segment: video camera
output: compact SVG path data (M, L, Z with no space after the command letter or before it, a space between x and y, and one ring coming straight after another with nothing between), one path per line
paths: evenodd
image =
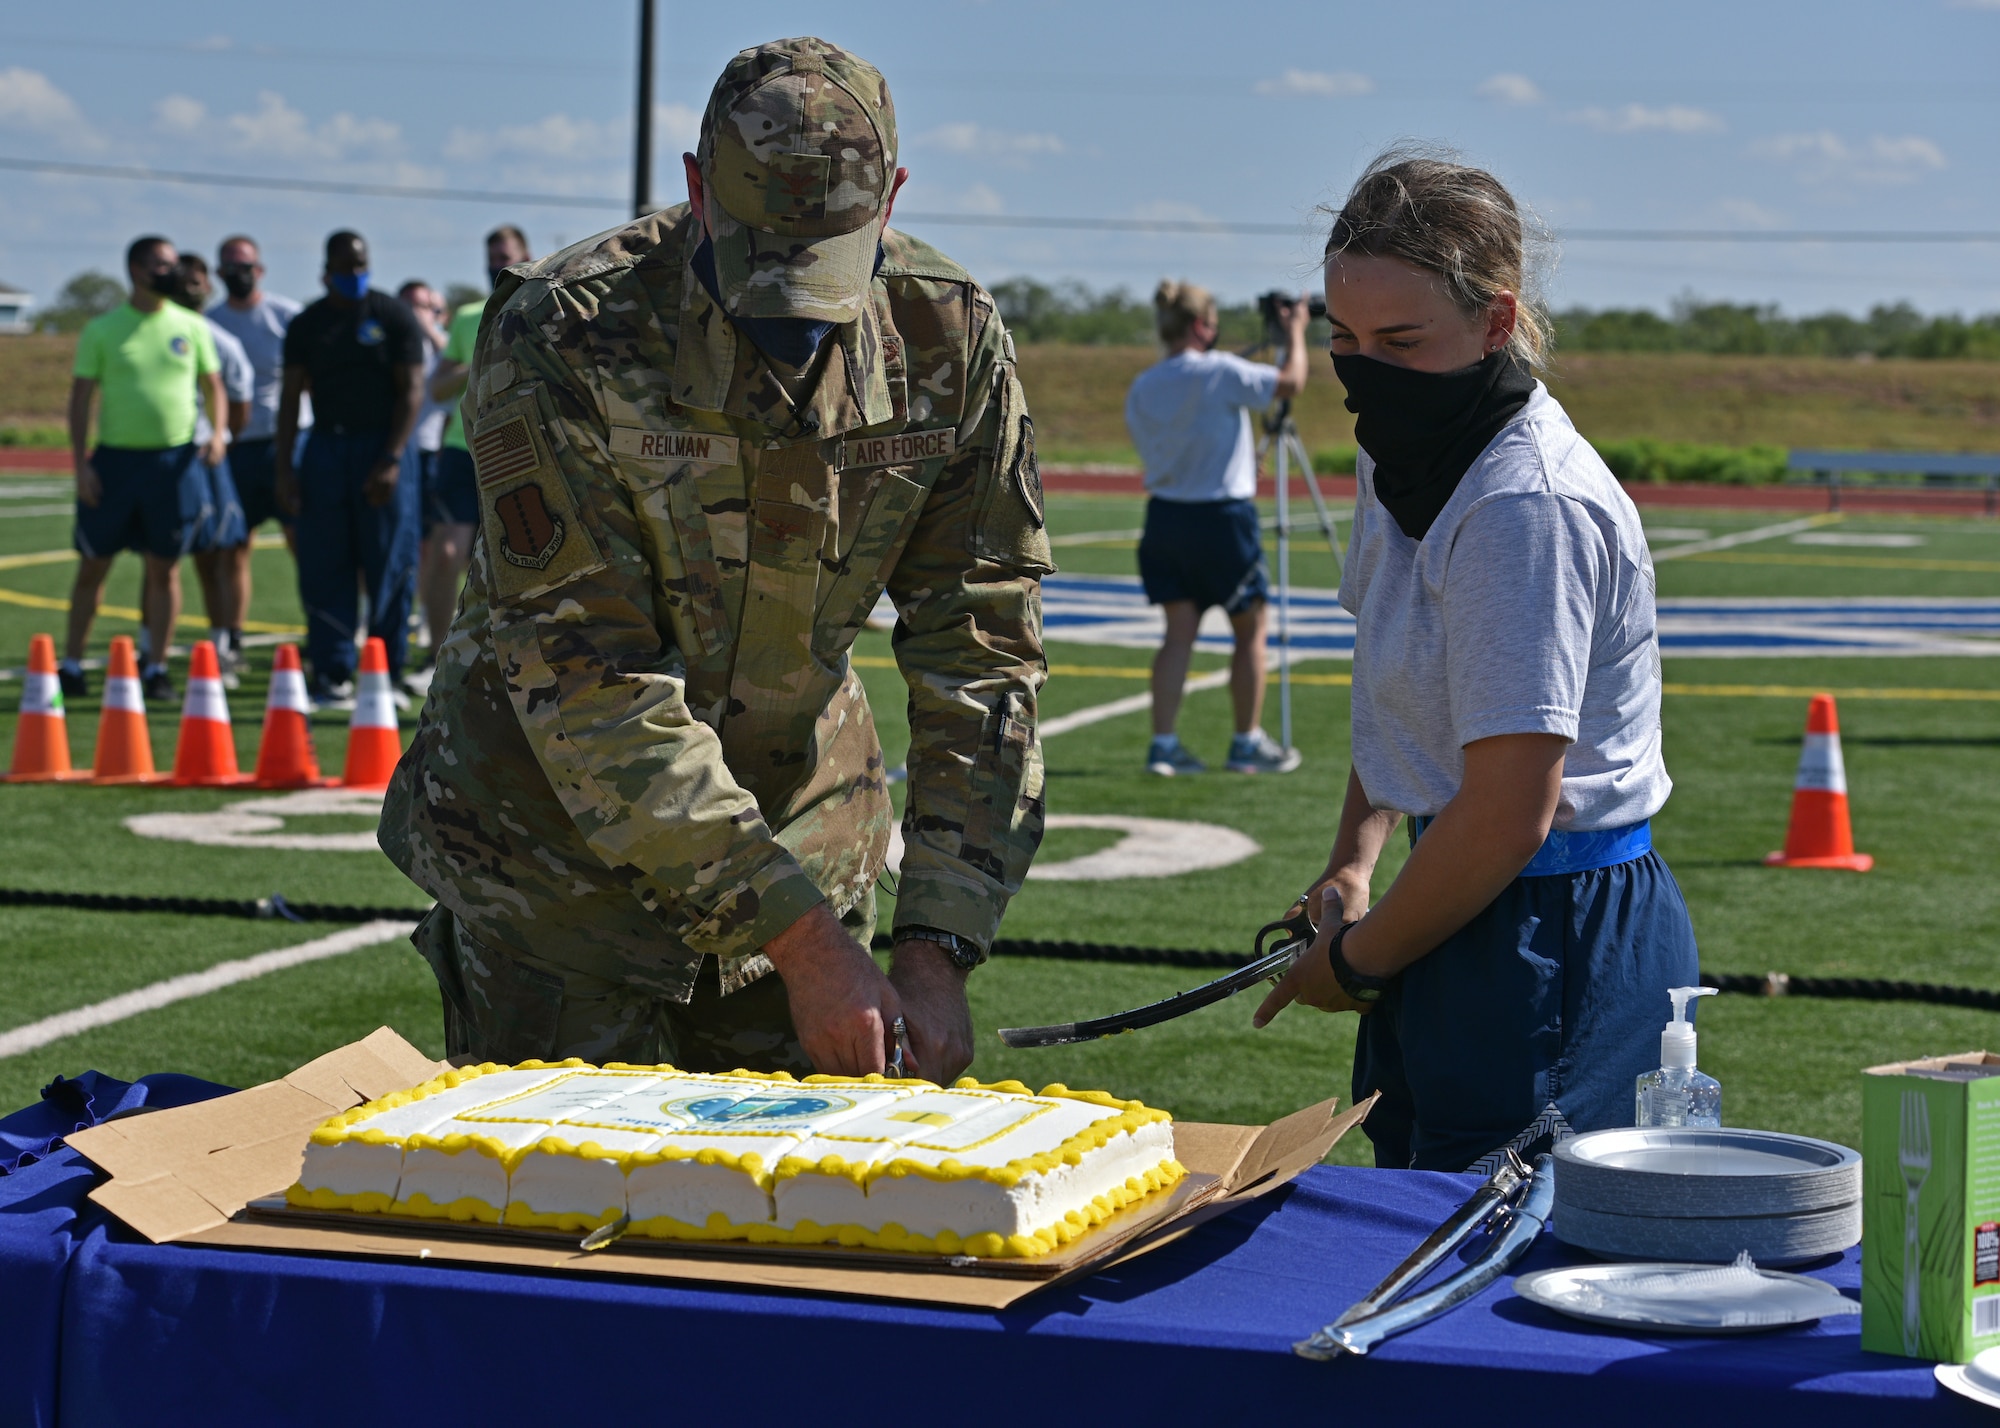
M1281 349L1287 345L1288 335L1281 308L1293 301L1291 295L1281 291L1271 291L1260 295L1257 300L1257 306L1264 325L1264 340L1267 345ZM1323 294L1311 293L1306 298L1310 318L1323 318L1327 312Z

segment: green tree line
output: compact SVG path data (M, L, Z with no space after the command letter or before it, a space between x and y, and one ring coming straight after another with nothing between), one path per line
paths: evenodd
M1558 352L1690 352L1715 354L1942 359L2000 359L2000 313L1970 318L1954 314L1924 315L1909 304L1877 305L1861 318L1837 311L1798 317L1784 315L1777 306L1704 302L1690 297L1677 301L1666 315L1644 308L1594 310L1577 306L1554 314ZM1049 284L1019 276L994 285L995 301L1018 341L1110 345L1144 345L1154 338L1152 303L1121 287L1098 291L1076 282ZM1258 339L1263 327L1254 304L1244 303L1219 307L1220 346L1240 348Z

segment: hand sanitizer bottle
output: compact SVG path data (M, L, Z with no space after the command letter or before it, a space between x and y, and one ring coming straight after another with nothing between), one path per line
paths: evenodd
M1636 1127L1720 1127L1721 1083L1696 1070L1696 1031L1686 1019L1689 998L1714 995L1716 988L1682 987L1669 990L1674 1014L1661 1035L1661 1068L1636 1078Z

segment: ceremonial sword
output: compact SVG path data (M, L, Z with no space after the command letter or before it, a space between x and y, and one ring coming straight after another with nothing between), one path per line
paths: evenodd
M1302 899L1288 918L1265 925L1256 935L1252 960L1221 978L1140 1008L1088 1020L1036 1027L999 1029L998 1036L1012 1048L1036 1048L1080 1043L1159 1024L1212 1004L1266 980L1274 980L1290 969L1311 946L1317 930ZM1276 936L1288 938L1272 952L1265 952L1266 939Z

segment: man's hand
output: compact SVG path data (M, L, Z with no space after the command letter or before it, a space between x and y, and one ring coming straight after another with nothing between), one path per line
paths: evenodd
M886 1070L894 1022L904 1012L897 989L847 931L827 905L822 902L765 945L764 950L785 984L793 1023L803 1048L818 1072L855 1077Z
M102 497L102 483L89 458L79 457L74 461L74 472L77 501L83 506L95 509Z
M401 459L390 459L385 457L372 468L363 484L363 495L368 504L379 507L387 504L394 498L399 482L401 471Z
M901 997L915 1066L905 1070L944 1086L961 1076L974 1059L973 1025L966 993L967 972L958 968L940 943L920 939L906 939L896 944L889 978Z
M1333 972L1328 949L1336 929L1344 923L1358 921L1365 911L1366 888L1360 890L1361 911L1350 908L1332 879L1319 887L1318 933L1305 955L1282 977L1253 1015L1253 1028L1261 1029L1293 1001L1327 1012L1372 1010L1372 1004L1358 1003L1346 995Z
M228 444L221 432L214 432L203 446L200 457L204 465L212 468L220 466L226 457Z

